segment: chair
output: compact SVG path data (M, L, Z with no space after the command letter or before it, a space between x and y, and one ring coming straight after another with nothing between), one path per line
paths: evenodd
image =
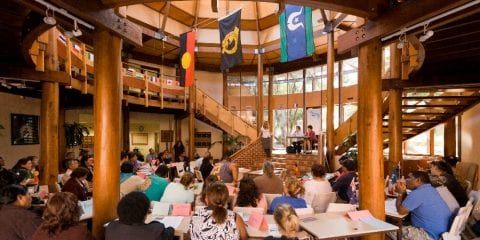
M464 181L466 186L465 189L466 194L469 195L469 194L472 189L472 183L468 180L466 180Z
M271 203L272 202L274 198L282 196L281 194L268 194L264 193L263 195L264 195L267 202L267 206L270 207Z
M356 206L351 204L335 203L330 203L327 208L326 212L343 212L356 211Z
M441 197L447 205L451 212L455 214L458 210L460 208L459 204L447 187L443 186L440 186L436 188L437 191Z
M198 170L194 170L195 175L198 181L202 182L204 181L202 173Z
M306 207L308 208L296 208L295 211L296 212L298 216L313 215L314 213L314 209L310 207Z
M467 221L470 214L473 208L473 199L470 199L467 203L465 207L460 208L457 215L454 219L451 226L449 231L442 234L442 239L445 240L458 240L462 239L461 234L462 236L464 229L465 231Z
M313 207L315 213L324 213L327 209L330 203L334 203L335 202L337 197L336 192L329 192L331 193L317 194L315 195L312 201L312 209Z

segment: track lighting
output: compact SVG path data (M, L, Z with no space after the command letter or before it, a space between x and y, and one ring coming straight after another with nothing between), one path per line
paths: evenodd
M70 37L71 39L74 35L73 31L65 31L64 33L65 37L69 39Z
M419 41L422 42L424 42L434 35L434 31L432 30L428 30L427 32L427 30L429 23L426 23L424 26L424 33L421 37L420 35Z
M47 8L45 12L45 16L46 15L43 19L44 22L49 25L55 25L56 23L56 21L54 17L54 10L52 10L49 8ZM50 10L52 14L50 17L48 11Z
M399 37L399 43L397 44L397 48L399 49L403 49L408 43L406 39L406 32L403 32Z

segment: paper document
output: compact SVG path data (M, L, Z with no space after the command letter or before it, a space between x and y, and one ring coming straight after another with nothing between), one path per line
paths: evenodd
M152 211L152 215L157 216L168 216L170 211L170 205L169 203L154 201L152 201L153 208Z
M159 221L165 225L165 227L171 227L175 229L178 228L182 221L184 217L180 216L165 216L164 218Z
M277 237L281 237L281 233L279 231L278 225L276 224L268 224L268 235L270 236Z

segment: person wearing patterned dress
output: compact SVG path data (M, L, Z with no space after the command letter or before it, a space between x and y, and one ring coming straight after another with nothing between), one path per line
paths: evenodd
M229 199L228 188L222 183L216 182L207 187L205 199L207 206L196 210L192 216L192 220L189 227L190 237L193 240L228 240L247 239L247 234L245 224L240 216L239 216L232 211L226 208Z

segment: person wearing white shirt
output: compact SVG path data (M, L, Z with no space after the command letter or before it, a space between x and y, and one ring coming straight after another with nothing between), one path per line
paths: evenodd
M182 176L179 183L173 182L168 185L164 192L163 196L160 201L168 203L192 203L194 200L194 192L190 188L194 181L194 177L192 173L186 171Z
M271 157L272 144L271 131L270 132L268 121L264 121L262 128L261 126L260 135L261 139L263 148L267 157Z
M310 181L305 182L304 186L305 188L305 193L304 198L307 203L307 204L312 205L313 200L316 194L323 194L332 192L332 188L330 184L325 178L326 173L325 172L324 168L319 164L314 164L311 168L313 179L309 180Z
M291 137L299 137L297 138L293 138L292 145L294 146L297 153L300 153L302 148L303 142L304 133L302 131L300 126L296 126L296 127L295 131L292 132Z

